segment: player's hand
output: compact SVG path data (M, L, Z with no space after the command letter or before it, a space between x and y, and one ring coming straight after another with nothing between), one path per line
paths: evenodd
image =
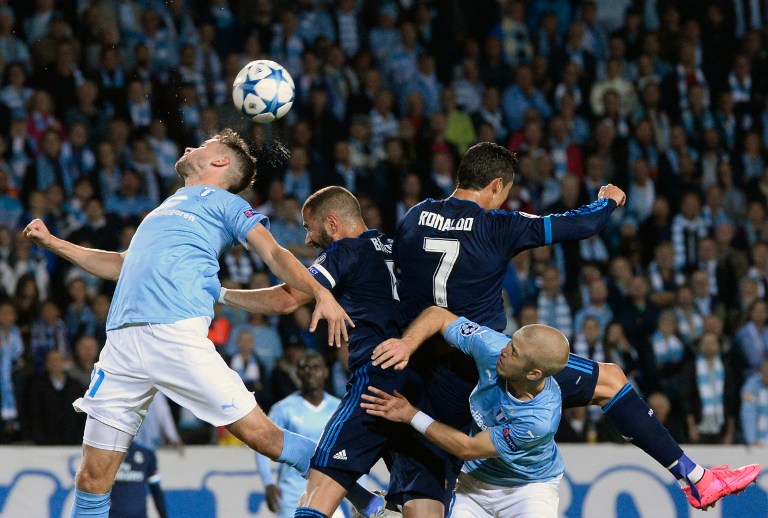
M34 219L27 225L23 231L24 236L43 248L49 248L52 238L52 236L46 225L39 219Z
M309 330L311 333L315 330L320 319L325 319L328 323L328 345L340 347L348 341L348 335L346 326L348 323L351 327L355 327L352 320L338 303L328 290L323 290L316 300L316 304Z
M367 390L372 394L362 394L362 400L361 407L365 409L368 414L381 417L396 422L409 423L416 414L419 411L409 403L407 399L396 391L391 395L370 385Z
M394 366L394 370L401 370L405 368L408 363L410 355L410 351L405 342L401 339L389 339L377 346L372 353L372 363L374 366L379 365L384 369Z
M598 195L598 199L605 198L611 198L616 202L618 207L623 206L626 202L626 195L623 190L612 184L608 184L600 188Z
M271 484L266 487L266 500L268 509L272 512L275 513L279 512L280 508L280 500L282 497L282 493L279 487L275 484Z

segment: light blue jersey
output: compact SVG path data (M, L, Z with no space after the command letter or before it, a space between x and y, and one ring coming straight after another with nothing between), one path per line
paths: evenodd
M510 341L510 337L460 317L446 328L445 338L452 345L474 358L479 372L479 380L470 397L470 409L473 417L472 436L488 429L495 447L501 457L464 462L463 471L486 483L508 487L546 481L563 474L565 465L553 438L560 422L562 401L560 387L552 377L547 377L544 389L530 401L519 401L507 391L506 381L498 377L496 367L501 352Z
M239 242L245 244L247 233L259 224L269 227L268 219L255 211L240 197L217 187L192 186L182 188L147 215L138 228L127 251L108 316L106 330L112 330L131 324L154 323L168 323L199 316L213 317L213 304L217 300L220 287L218 276L220 255Z
M325 426L340 403L340 399L326 393L320 405L316 407L309 403L300 393L296 392L277 403L270 410L269 417L279 427L306 437L315 442L319 441ZM294 512L299 499L306 488L306 481L297 470L285 464L279 464L277 485L282 492L281 506L278 518L289 518L294 516Z

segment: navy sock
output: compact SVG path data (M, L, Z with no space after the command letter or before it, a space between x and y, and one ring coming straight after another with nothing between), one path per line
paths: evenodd
M111 491L105 494L92 494L75 488L75 498L70 513L70 518L90 517L101 518L108 518L110 506L110 497Z
M308 507L297 507L294 514L294 518L328 518L326 515L315 509Z
M626 384L603 408L603 412L613 424L622 436L643 450L666 469L670 469L684 455L683 451L660 421L655 416L650 408L640 397L630 384Z
M275 460L293 467L301 473L304 478L307 478L308 473L310 466L310 462L316 446L316 443L305 437L286 430L282 430L284 443L280 456Z

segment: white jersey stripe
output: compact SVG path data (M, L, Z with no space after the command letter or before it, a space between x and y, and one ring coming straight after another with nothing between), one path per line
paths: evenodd
M331 286L331 288L335 287L336 283L336 282L327 269L325 269L322 265L318 264L314 264L311 266L315 268L327 279Z

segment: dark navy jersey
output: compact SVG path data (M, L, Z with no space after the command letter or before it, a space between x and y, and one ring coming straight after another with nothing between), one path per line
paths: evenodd
M128 450L122 463L119 468L111 494L110 518L147 518L147 508L146 504L148 485L160 483L160 476L158 472L156 454L150 449L134 440Z
M501 287L507 264L514 255L523 250L559 242L582 239L597 233L604 227L616 205L615 201L605 198L566 213L540 217L524 213L495 210L487 211L473 201L450 197L443 200L428 199L414 206L398 225L393 250L396 265L400 272L399 294L402 302L404 324L410 323L423 309L433 305L444 307L479 324L500 331L506 327L506 319L502 304Z
M374 229L365 232L356 238L347 238L334 242L309 269L314 278L331 291L355 324L355 328L349 328L350 369L357 369L369 361L374 347L386 339L398 336L399 304L397 297L395 272L392 254L392 239Z

